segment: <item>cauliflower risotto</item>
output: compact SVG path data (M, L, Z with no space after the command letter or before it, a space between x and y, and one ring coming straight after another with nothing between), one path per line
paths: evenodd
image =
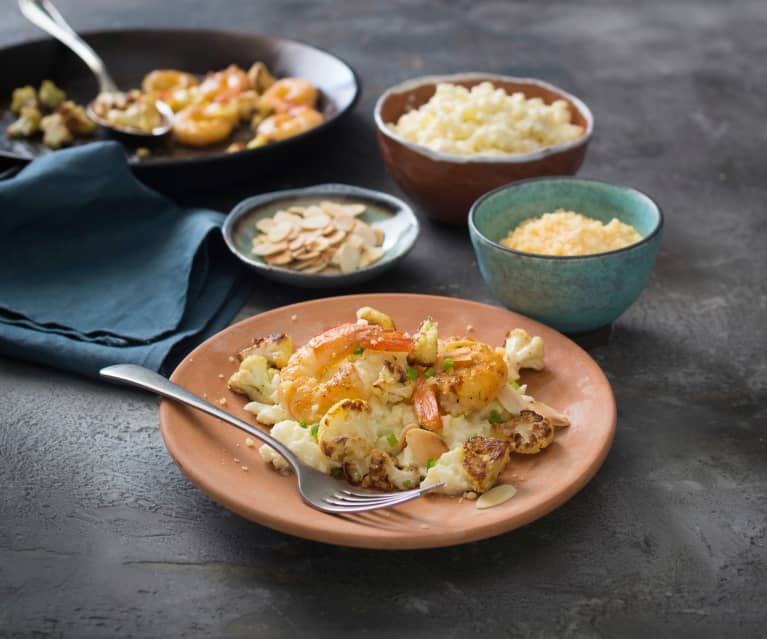
M568 418L557 410L531 397L520 382L520 370L544 368L544 340L519 328L509 331L502 346L494 347L472 338L440 337L438 323L427 317L413 335L398 330L390 316L369 306L357 310L357 320L330 328L297 349L289 336L281 334L258 339L240 353L239 368L228 381L229 388L251 400L245 407L308 466L363 487L384 490L401 490L444 483L436 492L477 497L493 488L514 454L537 454L553 442L556 428L569 426ZM259 448L260 456L277 470L287 472L289 464L267 444ZM479 505L484 508L512 496L512 487L488 494Z
M546 105L541 98L527 98L521 91L510 94L488 82L483 82L469 89L452 83L439 83L432 98L421 106L402 115L397 122L388 124L392 132L410 141L439 152L460 155L497 155L525 153L574 140L584 134L584 127L571 123L571 113L567 102L561 99Z
M522 252L556 256L575 256L595 254L617 250L638 242L643 238L633 227L614 218L607 224L571 211L557 209L556 211L523 221L499 242L504 246Z

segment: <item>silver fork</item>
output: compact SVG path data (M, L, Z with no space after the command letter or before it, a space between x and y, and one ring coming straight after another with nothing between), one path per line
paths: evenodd
M265 432L233 416L147 368L131 364L118 364L101 369L100 376L147 390L166 398L185 404L209 414L236 427L272 447L290 463L297 475L299 492L306 503L319 510L332 513L346 513L372 510L391 507L417 498L444 484L436 484L428 487L393 493L363 491L354 488L303 464L286 446Z

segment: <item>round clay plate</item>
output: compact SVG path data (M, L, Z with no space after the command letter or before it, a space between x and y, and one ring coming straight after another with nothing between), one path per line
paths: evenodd
M289 334L298 346L330 326L354 319L356 308L367 304L390 314L400 329L414 331L427 314L438 320L441 335L471 336L499 346L510 328L520 327L545 339L545 371L539 372L523 371L522 378L533 395L568 414L572 426L558 431L555 442L541 454L529 456L515 455L501 479L519 489L512 499L491 509L477 510L474 501L432 494L389 510L340 516L322 513L306 505L299 496L294 477L280 475L263 462L256 447L247 448L244 433L196 410L166 401L160 405L161 431L169 452L185 474L217 503L255 522L292 535L332 544L381 549L403 549L445 546L473 541L507 532L543 516L576 494L598 470L612 442L617 413L612 390L603 372L586 352L555 330L513 312L473 302L437 296L394 294L377 294L327 298L279 308L245 320L219 333L195 349L176 369L171 380L214 403L223 403L231 414L254 423L254 417L243 409L247 399L227 390L226 381L239 365L233 356L257 337L281 332Z

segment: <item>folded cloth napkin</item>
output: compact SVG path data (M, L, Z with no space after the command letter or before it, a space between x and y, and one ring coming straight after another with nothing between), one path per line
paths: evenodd
M101 142L48 154L32 162L13 178L0 182L0 353L93 376L105 365L128 362L167 372L193 345L227 325L246 300L250 290L242 279L241 267L226 250L219 231L225 215L205 209L185 210L142 184L131 174L122 146L115 142Z

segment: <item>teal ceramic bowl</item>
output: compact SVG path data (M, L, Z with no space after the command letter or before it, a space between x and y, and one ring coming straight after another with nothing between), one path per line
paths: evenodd
M469 213L469 231L481 274L498 298L509 308L541 321L563 332L579 334L612 323L636 301L650 276L660 245L664 217L658 205L648 196L630 187L581 178L553 177L516 182L487 193L475 202ZM606 223L614 217L634 227L643 238L640 242L622 249L593 255L568 257L540 255L520 252L502 246L499 242L522 221L561 208L574 211Z

